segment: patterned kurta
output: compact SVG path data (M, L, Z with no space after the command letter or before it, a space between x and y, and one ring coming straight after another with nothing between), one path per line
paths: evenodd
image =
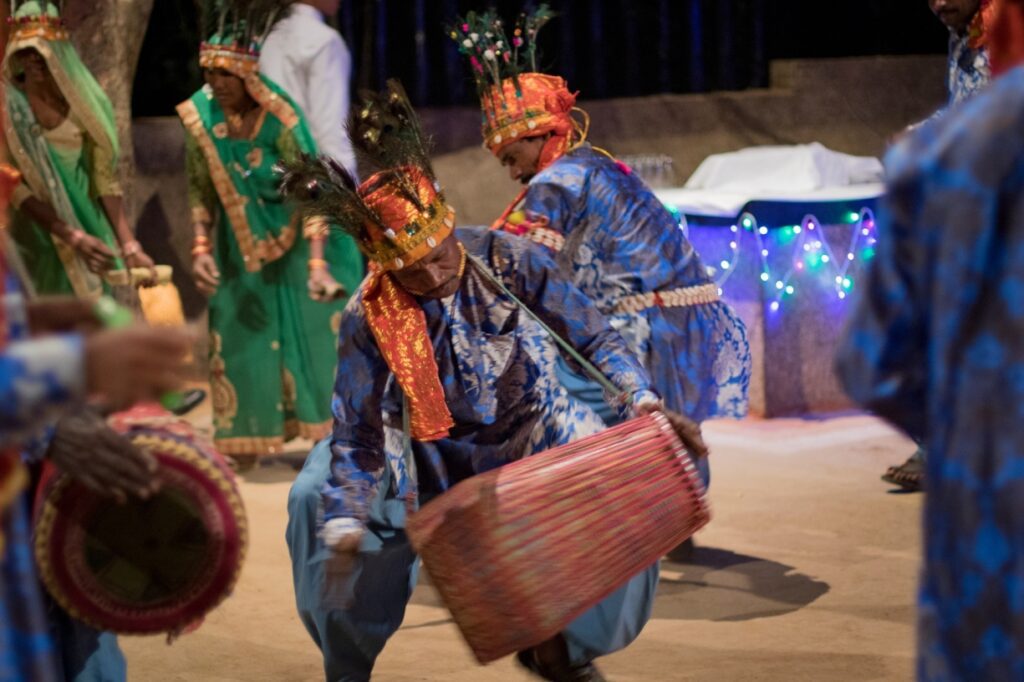
M702 291L702 300L719 296L700 258L674 219L640 178L586 144L556 161L531 179L522 204L528 217L543 216L564 241L555 260L563 271L582 290L625 338L653 378L656 389L668 407L699 422L712 417L741 417L746 414L751 360L744 325L729 306L718 300L682 306L661 305L657 299L638 310L626 310L632 297L643 294L665 294L665 304L679 290Z
M447 404L455 423L448 438L431 442L412 441L420 499L424 503L467 477L600 430L602 424L590 410L570 399L557 382L551 345L532 322L470 263L458 292L442 300L421 300ZM376 495L387 464L385 452L400 450L391 437L385 448L385 433L401 428L401 396L397 385L378 348L363 313L359 294L347 306L341 325L338 374L333 402L334 422L331 477L324 486L325 520L365 520L368 502ZM455 233L469 252L489 264L509 289L602 371L635 402L652 395L648 376L621 339L575 287L558 275L550 258L538 247L504 233L459 228ZM405 467L395 461L398 491L408 491L410 483Z
M850 396L924 442L928 450L924 573L920 593L919 678L925 680L1024 680L1024 431L1019 427L1024 411L1024 70L1023 66L1001 78L969 102L919 129L891 151L887 159L889 190L880 210L878 250L837 364Z
M948 76L947 80L950 106L962 103L976 94L990 82L991 74L988 51L985 47L975 48L970 47L970 37L966 32L963 36L951 30L949 41L948 64Z

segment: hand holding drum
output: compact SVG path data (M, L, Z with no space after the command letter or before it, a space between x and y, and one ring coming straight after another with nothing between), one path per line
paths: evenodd
M709 450L703 439L700 425L679 413L665 409L661 403L652 402L642 404L637 407L637 412L642 415L660 412L665 415L673 429L691 455L696 458L703 458L708 456Z
M159 490L158 465L153 456L131 444L125 437L111 429L102 416L92 409L86 408L63 417L57 424L47 454L58 470L70 476L96 494L112 498L120 504L126 503L130 495L146 500Z

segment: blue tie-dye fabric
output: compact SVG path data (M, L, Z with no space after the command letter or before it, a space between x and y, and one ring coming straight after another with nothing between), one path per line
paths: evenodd
M637 313L617 313L615 308L626 296L710 284L706 269L676 221L636 174L624 172L618 164L586 144L556 161L531 179L522 207L527 213L546 217L550 228L562 234L566 243L555 259L562 271L607 316L613 328L620 332L651 374L657 390L668 407L699 422L712 417L743 417L747 411L751 361L745 326L728 304L719 302L683 307L652 307Z
M538 327L470 264L458 292L444 300L420 300L448 406L456 425L448 438L432 442L413 442L420 499L424 503L462 479L602 429L602 422L589 408L570 398L556 378L554 348ZM332 407L334 414L331 475L324 487L324 520L343 517L362 519L388 465L392 468L399 491L409 488L409 473L400 457L401 399L398 389L367 325L358 293L343 312L336 386ZM580 291L560 276L549 256L538 246L506 234L477 229L457 229L456 234L469 252L488 264L510 290L628 394L637 397L650 392L651 381L625 343Z
M919 678L923 680L1024 680L1024 429L1020 428L1024 414L1024 70L1023 66L1001 78L965 104L921 127L890 152L886 162L889 188L880 212L878 252L837 364L850 396L924 442L928 450L924 572L920 591Z
M949 93L949 105L954 106L968 100L989 84L991 73L989 54L986 48L970 48L970 37L966 33L961 35L951 31L949 40L947 85Z

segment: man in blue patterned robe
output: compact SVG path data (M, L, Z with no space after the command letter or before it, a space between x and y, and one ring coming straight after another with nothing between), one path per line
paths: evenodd
M670 408L698 422L715 417L741 417L746 415L751 362L745 327L733 310L719 299L719 293L700 258L672 216L637 175L586 143L566 152L540 170L539 163L550 136L529 138L504 147L499 156L513 176L528 184L518 209L534 226L530 233L555 235L550 241L557 266L595 305L628 342L654 380L656 390Z
M335 416L334 436L315 447L289 495L288 542L292 556L300 616L323 652L328 680L368 680L376 656L399 626L416 580L416 559L404 535L404 498L414 485L423 504L463 479L603 429L602 421L587 407L571 398L557 380L553 345L541 329L500 292L470 263L456 292L442 299L420 298L447 405L456 424L445 439L410 442L416 468L415 481L402 457L401 393L369 329L357 293L347 307L341 325L339 363L333 408ZM628 399L619 407L624 415L634 413L639 404L659 402L648 375L619 336L576 288L558 275L549 257L540 248L506 234L461 228L454 233L468 253L481 259L517 296L621 388ZM571 664L582 669L595 657L623 648L638 635L649 615L657 580L657 566L652 566L574 623L564 633ZM324 538L353 531L362 533L358 568L342 587L344 608L333 608L322 596L331 578L328 560L332 554L315 530L318 509L324 521Z
M574 118L576 97L562 78L536 72L536 34L551 16L543 5L518 23L511 41L500 23L488 23L491 13L471 14L455 21L449 33L473 65L481 55L493 54L493 68L472 68L482 105L484 143L508 170L511 177L526 187L492 227L521 235L550 249L562 274L575 284L624 337L654 381L654 386L668 408L699 423L713 417L743 417L747 411L751 361L745 327L733 310L720 299L720 292L676 220L635 173L607 153L586 143L587 122ZM600 410L600 394L566 362L560 374L574 394Z
M850 396L925 444L928 454L924 530L924 567L920 591L918 678L922 680L1024 680L1024 432L1021 428L1024 400L1024 67L1016 67L966 103L915 131L890 151L887 159L888 191L880 210L877 254L838 359L838 370ZM1024 34L1024 4L1015 1L1019 35Z

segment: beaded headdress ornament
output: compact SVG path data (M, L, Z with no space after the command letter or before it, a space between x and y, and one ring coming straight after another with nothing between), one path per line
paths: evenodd
M558 152L563 153L585 140L588 121L585 113L575 107L576 94L569 91L563 78L538 72L538 33L553 15L546 4L542 4L531 13L522 13L516 21L510 39L506 34L504 21L492 10L479 14L471 12L448 27L448 35L458 46L460 53L467 59L481 103L483 143L496 155L508 144L517 140L550 132L566 139ZM571 117L574 110L583 116L582 124Z

